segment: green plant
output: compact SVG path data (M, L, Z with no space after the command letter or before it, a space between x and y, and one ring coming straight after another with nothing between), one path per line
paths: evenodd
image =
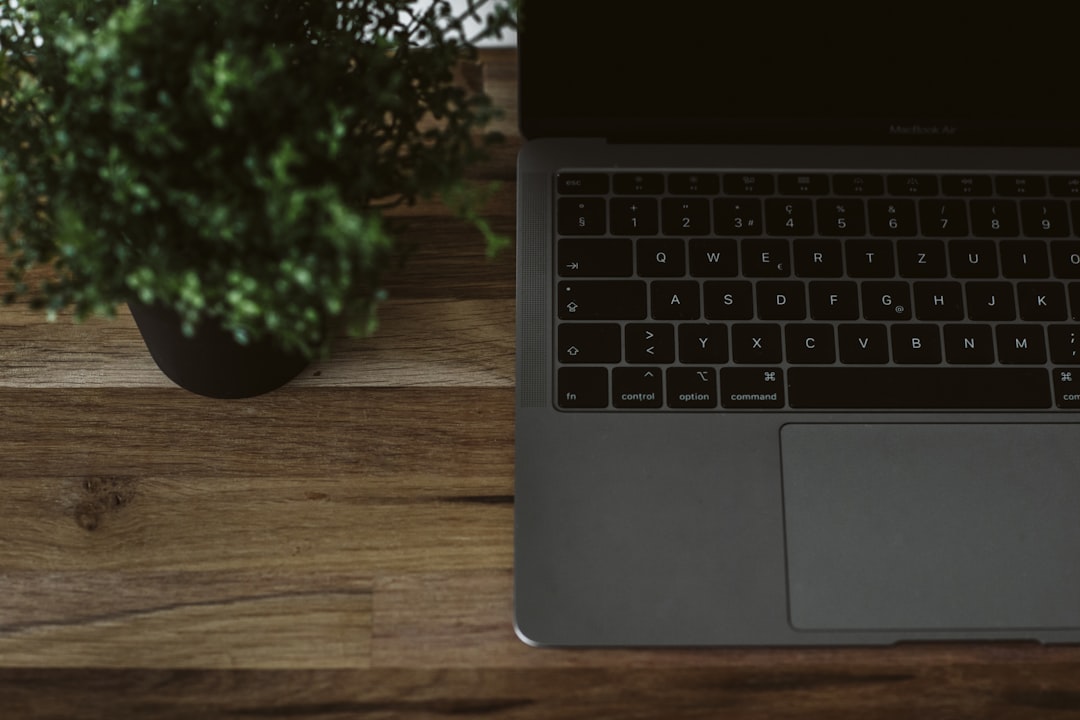
M502 241L477 214L483 193L462 180L466 167L479 159L496 134L480 132L497 113L488 96L468 92L453 81L456 67L475 57L475 42L514 23L513 9L497 0L470 0L465 15L456 15L447 0L270 0L231 2L204 0L23 0L21 6L0 0L0 232L12 257L9 302L22 295L52 316L69 306L77 319L114 312L115 305L131 301L170 305L180 314L189 335L204 320L215 319L242 343L270 334L286 349L314 356L325 349L329 329L344 321L355 335L372 330L381 274L397 251L395 238L383 216L389 208L439 196L481 231L492 248ZM482 23L478 36L467 36L466 19ZM43 282L30 271L48 265Z

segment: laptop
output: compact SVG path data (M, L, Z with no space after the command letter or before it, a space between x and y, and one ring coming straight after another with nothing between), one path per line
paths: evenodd
M603 0L525 0L520 31L520 123L526 141L518 160L518 260L514 608L519 638L535 646L886 645L906 641L1007 640L1067 643L1080 641L1080 147L1071 28L1047 5L1028 2L1005 13L977 3L693 2L670 0L642 7Z

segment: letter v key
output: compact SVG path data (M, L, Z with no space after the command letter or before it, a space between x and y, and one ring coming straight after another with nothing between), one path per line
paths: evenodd
M840 361L847 364L878 364L888 362L888 345L885 326L881 325L841 325L838 330L839 337Z

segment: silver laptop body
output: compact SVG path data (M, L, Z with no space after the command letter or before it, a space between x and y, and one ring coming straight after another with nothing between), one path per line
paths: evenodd
M523 641L540 646L654 646L887 644L909 640L1080 640L1080 250L1080 149L1064 144L992 143L997 126L970 129L962 121L871 118L846 142L763 142L758 116L716 129L701 122L681 137L575 136L560 107L542 122L532 120L531 84L567 72L551 65L546 76L529 63L551 62L553 42L568 56L585 41L561 22L573 5L548 1L525 5L522 32L523 125L530 137L518 160L518 280L514 598L516 630ZM1077 139L1074 114L1046 132ZM681 23L650 21L661 36ZM585 92L563 83L571 98Z

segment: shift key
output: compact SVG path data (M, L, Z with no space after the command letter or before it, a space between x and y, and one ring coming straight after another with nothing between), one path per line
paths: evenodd
M641 320L647 317L647 287L645 281L633 280L617 280L615 281L571 281L559 283L557 304L559 318L563 320Z

